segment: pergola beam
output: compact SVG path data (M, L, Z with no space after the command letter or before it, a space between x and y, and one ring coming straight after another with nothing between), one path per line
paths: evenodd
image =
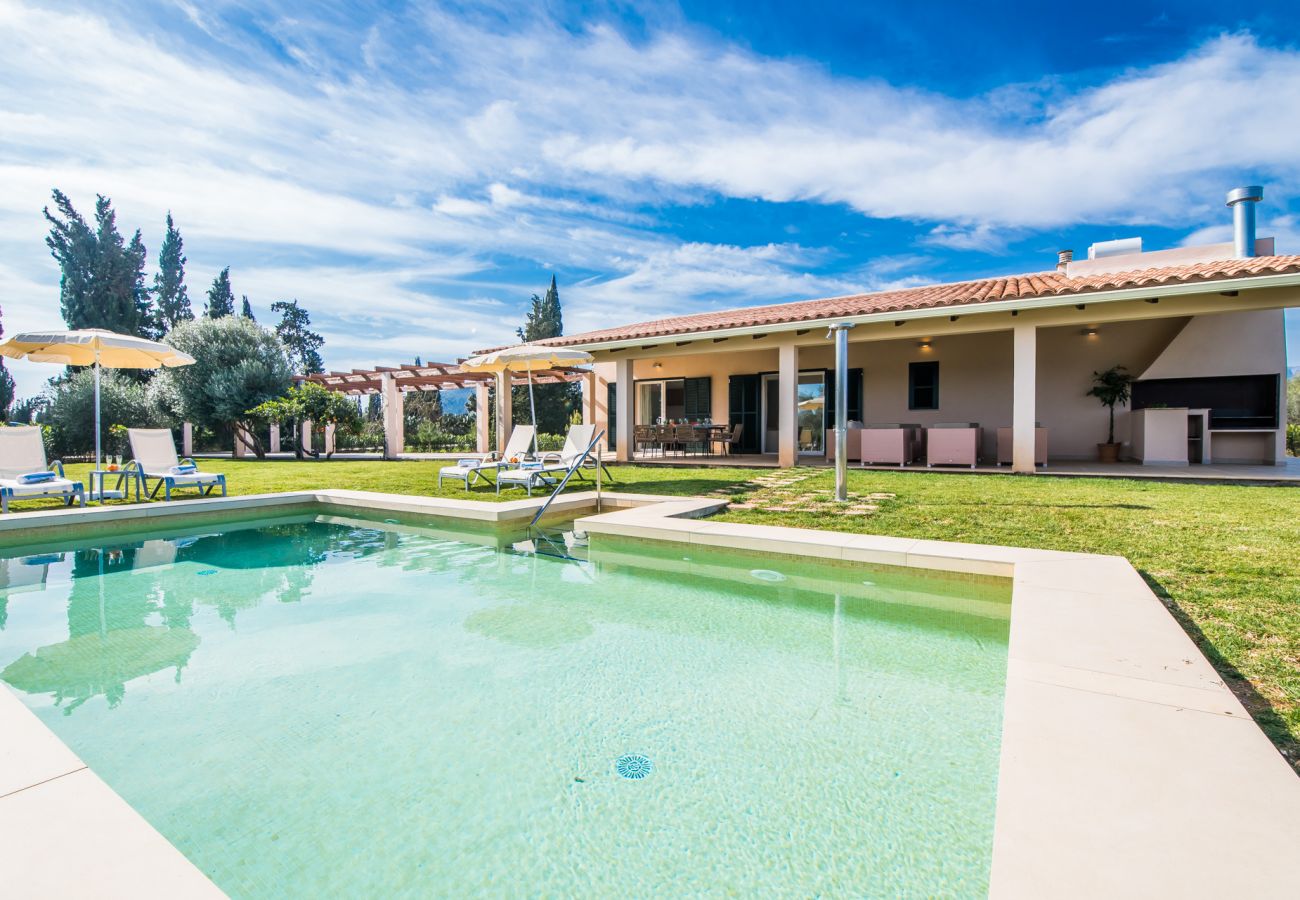
M377 366L372 369L353 369L349 372L334 371L306 376L306 380L316 383L332 391L354 395L383 393L385 377L391 378L396 389L400 392L446 390L495 384L496 378L490 373L462 371L456 364L431 363L422 365L406 364L397 367ZM587 375L587 370L561 367L535 370L532 374L533 384L553 384L579 381ZM528 373L511 373L511 384L522 387L528 383Z

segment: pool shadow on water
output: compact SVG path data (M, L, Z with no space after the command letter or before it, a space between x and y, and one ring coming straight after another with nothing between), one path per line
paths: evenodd
M1225 684L1245 707L1256 723L1270 739L1290 766L1300 775L1300 743L1290 733L1283 717L1268 699L1258 692L1254 686L1221 652L1157 578L1149 572L1139 569L1139 573L1151 589L1167 607L1177 622L1188 634L1222 677Z

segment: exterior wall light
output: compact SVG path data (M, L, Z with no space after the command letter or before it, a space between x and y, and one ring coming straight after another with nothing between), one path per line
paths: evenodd
M1082 332L1083 336L1092 339L1098 338L1098 329L1095 327L1087 327Z
M930 340L926 339L921 341L917 344L918 348L923 352L929 352L931 349L931 344Z

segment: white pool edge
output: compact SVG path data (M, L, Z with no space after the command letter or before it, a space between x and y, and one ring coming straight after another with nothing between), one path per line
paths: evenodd
M999 897L1288 897L1300 872L1300 781L1162 603L1124 558L699 520L725 505L721 500L604 493L605 511L578 520L587 532L770 553L1005 577L1012 579L1011 625L990 894ZM220 896L214 885L93 773L8 689L0 695L0 870L24 895L84 894L91 884L97 896ZM317 504L375 512L410 513L494 523L526 521L543 499L499 503L337 490L315 491L21 514L0 519L0 537L19 529L36 541L70 527L110 521L165 526L169 517ZM566 494L551 508L572 514L594 506L593 492Z

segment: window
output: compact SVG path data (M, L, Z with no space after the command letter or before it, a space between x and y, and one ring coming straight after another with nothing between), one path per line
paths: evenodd
M909 385L908 406L910 410L937 410L939 406L939 364L936 360L926 362L914 362L909 364Z

